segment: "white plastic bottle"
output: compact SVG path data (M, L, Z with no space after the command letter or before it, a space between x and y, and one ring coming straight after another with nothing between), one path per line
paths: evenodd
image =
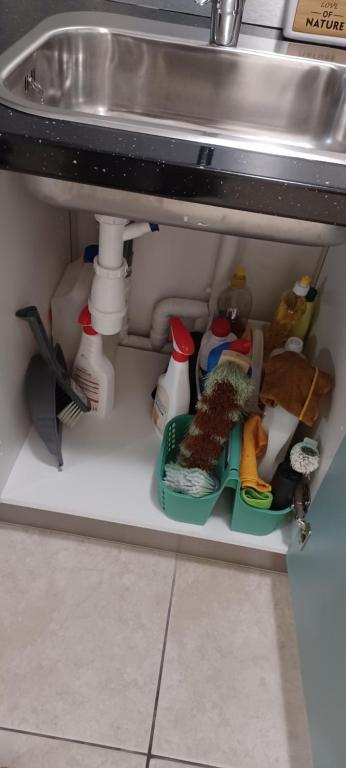
M288 351L297 353L301 355L303 351L303 341L300 337L290 336L283 347L273 350L270 356L271 358Z
M65 271L52 299L51 305L52 315L52 333L54 342L61 345L68 368L71 367L77 351L80 338L80 328L78 324L79 315L88 298L94 274L93 262L98 250L98 245L90 245L85 249L83 258L78 259L69 264Z
M82 310L79 316L79 322L83 329L79 347L72 371L72 376L90 400L91 410L101 418L107 417L112 411L114 404L114 369L110 361L104 354L102 338L91 326L91 315L87 305Z
M231 332L231 324L228 318L221 317L213 319L210 329L206 331L202 338L199 355L199 364L202 374L206 373L208 366L208 358L210 351L224 341L233 340L237 338L236 335Z
M285 457L288 448L292 438L297 428L299 421L298 417L278 405L274 407L266 406L262 423L264 429L268 436L267 451L259 463L259 472L261 476L265 481L270 483L275 473L278 466ZM302 355L303 345L302 340L296 337L290 337L287 341L284 348L274 350L269 357L275 357L287 351L294 352L299 355Z
M155 430L161 437L169 420L176 416L188 413L190 403L189 358L194 352L194 343L190 334L180 319L172 316L170 324L173 344L173 349L167 372L160 376L158 383L153 409L152 418Z

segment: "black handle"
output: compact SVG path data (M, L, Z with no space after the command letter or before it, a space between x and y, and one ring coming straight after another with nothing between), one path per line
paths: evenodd
M26 320L29 324L34 337L38 345L41 355L49 367L55 374L57 381L71 401L75 402L84 413L90 410L90 404L84 392L73 382L73 387L67 370L60 363L56 356L54 348L49 339L36 306L29 306L18 310L16 316Z
M40 353L50 367L56 374L59 377L63 376L64 379L69 379L66 371L57 360L53 346L50 341L47 334L38 310L36 306L27 306L17 311L15 316L26 320L29 324L34 337L38 345Z

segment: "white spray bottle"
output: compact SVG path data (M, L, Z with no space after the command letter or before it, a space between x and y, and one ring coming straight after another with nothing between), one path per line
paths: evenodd
M189 409L190 401L189 366L189 358L194 352L194 342L190 334L180 319L172 316L170 324L173 345L173 349L167 372L159 377L152 417L154 426L157 433L162 436L166 425L170 419L176 416L188 413Z
M83 329L79 347L72 370L72 377L85 393L91 403L91 411L96 413L100 418L104 418L110 414L114 405L114 368L110 361L104 354L102 336L95 331L91 324L91 315L87 305L80 312L78 320Z

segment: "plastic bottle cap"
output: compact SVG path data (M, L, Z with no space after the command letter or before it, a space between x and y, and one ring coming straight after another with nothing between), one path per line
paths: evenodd
M298 354L302 353L303 347L303 340L297 337L289 337L285 344L285 350L288 351L294 352Z
M232 276L230 283L231 287L238 288L245 287L246 285L246 271L244 267L238 266L240 267L237 267Z
M223 338L229 335L231 331L231 325L230 321L226 318L215 318L211 325L211 331L216 337Z
M79 324L83 326L83 332L87 335L97 335L97 333L92 326L92 320L90 311L88 305L85 305L81 311L78 320Z
M193 338L181 320L176 317L171 317L170 325L173 342L173 349L172 356L175 361L180 362L187 362L189 357L194 353L195 349Z
M304 275L306 276L301 277L299 281L296 282L293 289L295 294L299 296L305 297L308 293L310 288L311 280L311 279L308 275Z

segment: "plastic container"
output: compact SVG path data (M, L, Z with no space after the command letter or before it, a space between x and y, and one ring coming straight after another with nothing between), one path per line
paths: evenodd
M299 423L299 418L278 405L274 407L266 406L262 423L264 429L268 436L268 440L266 452L259 462L258 470L260 475L266 482L271 483L273 477L278 466L285 456L290 443Z
M265 336L265 353L267 356L274 350L284 346L289 337L293 336L293 329L296 324L302 317L306 309L306 296L309 290L311 280L309 276L303 276L300 280L295 283L293 289L286 291L282 296L279 304L275 312L274 317L267 330Z
M52 315L52 332L54 343L58 343L63 351L67 366L70 370L77 352L81 333L78 321L79 314L87 302L94 274L93 261L98 252L98 245L90 245L85 249L83 258L78 259L69 264L65 271L52 299L51 305Z
M91 324L91 315L87 305L82 310L79 317L79 322L83 329L82 335L77 355L74 364L72 374L73 378L87 396L91 405L91 410L101 418L106 418L111 412L114 406L114 367L103 352L102 336L95 331Z
M202 374L205 374L208 368L208 357L211 350L217 346L223 341L230 340L230 338L234 339L237 337L231 331L231 324L228 318L215 318L212 322L210 329L206 331L202 338L199 356L199 363Z
M252 535L263 536L271 533L283 524L284 521L291 512L290 508L283 510L258 510L245 503L240 496L240 486L238 486L234 500L232 517L230 526L232 530Z
M239 337L243 334L247 325L252 309L252 294L250 290L247 286L246 277L246 272L244 268L238 266L232 277L228 287L220 293L217 304L220 317L225 317L230 320L233 332Z
M293 328L293 332L295 336L300 338L300 339L304 340L308 333L312 322L315 308L315 300L317 296L317 288L311 287L308 292L306 299L306 307L304 313L300 319L296 322Z
M152 419L155 430L159 436L163 434L165 427L169 420L175 416L189 413L190 399L189 358L194 352L194 342L189 332L179 318L173 317L170 324L173 343L173 349L168 368L166 372L159 377L152 414Z
M219 460L216 470L216 475L220 484L218 490L213 493L201 498L197 498L178 493L167 487L164 482L164 475L165 465L176 460L179 446L186 435L192 419L192 416L180 416L168 422L164 434L157 466L157 479L160 504L163 511L169 518L182 523L204 525L211 515L225 487L229 487L235 490L230 507L229 526L233 530L254 535L266 535L275 530L285 519L290 509L277 511L255 509L242 501L240 494L240 481L239 472L242 441L242 428L240 423L235 424L232 430L228 454L224 451Z
M238 482L241 444L241 430L237 425L233 428L229 454L227 460L225 451L223 451L219 459L215 474L220 484L218 490L204 497L197 498L174 491L165 485L164 480L165 465L176 460L179 447L187 433L193 416L179 416L169 422L166 427L163 438L160 455L157 467L157 476L160 504L163 511L169 518L180 522L200 525L204 525L209 518L223 490L227 486L235 488Z
M303 348L303 341L301 338L294 336L289 337L285 344L283 348L276 349L271 353L270 357L274 357L287 351L294 352L302 356Z
M227 341L219 344L210 351L208 358L207 372L210 373L218 364L224 352L230 351L231 352L235 352L241 355L249 355L251 348L251 341L248 339L240 339L236 338L231 341Z
M266 405L262 425L268 436L268 440L266 452L259 462L259 470L260 474L266 482L270 484L279 464L283 461L290 443L299 423L299 418L278 405L274 407L267 406ZM299 337L290 337L287 341L282 349L276 349L271 353L270 357L275 357L286 351L294 352L302 356L303 342Z
M289 461L285 460L279 464L272 481L272 487L273 503L277 509L284 509L292 503L297 485L302 480L302 475L293 469Z

